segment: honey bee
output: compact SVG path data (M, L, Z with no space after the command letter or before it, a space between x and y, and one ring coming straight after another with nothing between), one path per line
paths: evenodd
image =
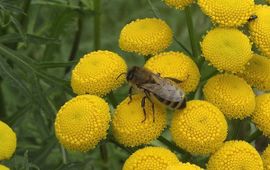
M126 73L126 79L131 85L130 89L129 90L129 97L130 99L129 104L132 100L132 94L133 88L141 91L145 94L141 101L141 107L143 108L144 118L142 121L143 123L146 119L145 100L147 99L151 102L152 106L153 118L153 123L155 120L155 114L153 98L151 97L154 97L159 101L165 105L172 109L181 109L186 107L186 101L185 92L175 83L179 83L182 82L176 79L167 77L163 78L159 75L161 74L156 74L145 68L134 66Z

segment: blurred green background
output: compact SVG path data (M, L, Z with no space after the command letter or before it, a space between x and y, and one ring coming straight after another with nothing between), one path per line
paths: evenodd
M69 85L71 69L83 55L96 49L108 50L119 53L125 60L129 66L136 65L143 66L144 58L135 54L123 52L118 45L118 38L121 30L124 25L138 18L155 17L153 11L168 23L174 32L175 38L191 51L189 36L186 19L185 12L167 7L161 0L128 0L100 0L100 11L94 6L99 0L0 0L0 100L0 119L10 125L17 134L17 149L11 160L0 162L8 166L13 170L30 169L53 170L74 169L96 170L103 169L120 170L131 149L120 148L114 143L107 143L109 160L105 165L99 153L99 147L92 151L85 153L66 152L62 149L55 137L53 123L58 109L69 99L74 95ZM212 25L208 18L200 10L197 5L192 5L191 10L192 18L195 31L195 38L199 42L207 30L211 29ZM113 92L118 102L127 96L127 85ZM168 50L180 51L184 52L182 48L174 41ZM63 155L67 156L68 163L63 165ZM100 45L95 44L95 38L100 36ZM100 24L94 19L100 17ZM152 2L152 7L148 2Z

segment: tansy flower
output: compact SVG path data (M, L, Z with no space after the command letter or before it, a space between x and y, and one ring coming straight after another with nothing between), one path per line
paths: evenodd
M187 102L187 106L185 109L175 112L173 117L171 126L170 131L172 135L174 142L180 147L184 149L193 154L208 154L214 152L217 148L221 146L227 135L227 123L224 116L220 110L212 104L205 101L195 100Z
M252 40L254 41L257 46L264 54L270 58L270 7L265 5L266 6L257 6L255 14L257 17L255 20L250 22L249 27Z
M249 170L263 170L263 164L259 154L253 147L253 146L246 142L242 141L230 141L225 143L222 147L211 156L209 161L207 165L207 170L229 170L227 169L234 170L238 170L242 169Z
M109 127L110 116L108 104L101 98L96 96L90 95L83 95L75 97L66 103L61 108L57 114L55 122L55 126L56 136L62 145L68 149L76 151L86 152L87 151L94 148L98 143L98 142L106 137L107 131Z
M161 134L166 125L166 113L163 107L155 103L154 108L155 120L153 120L153 112L151 103L146 99L145 107L146 111L146 119L144 122L144 115L143 110L141 106L142 95L132 95L132 100L129 104L130 99L127 98L117 106L117 108L113 117L112 123L113 133L114 137L116 138L118 142L126 146L131 146L131 147L143 144L146 144L155 139Z
M173 7L177 9L182 9L187 6L194 2L194 0L163 0L168 6Z
M164 50L171 44L172 40L172 35L173 37L172 31L170 28L163 20L155 18L146 18L144 19L138 19L126 25L121 31L119 41L119 45L122 50L129 52L133 52L146 56L152 54L156 54Z
M243 79L233 75L227 74L219 74L209 79L205 85L203 89L204 95L206 100L212 103L216 106L229 118L238 118L242 119L248 116L254 111L255 107L255 96L252 90L252 89Z
M255 87L260 90L266 90L264 91L270 90L270 59L267 58L263 56L257 55L259 54L254 54L253 57L245 67L245 70L242 72L237 74L240 76L244 78L250 85Z
M182 53L178 52L166 52L159 54L149 59L144 66L155 73L160 73L161 77L168 77L177 79L181 81L183 81L178 85L187 93L188 93L195 90L199 82L200 78L200 74L197 65L187 56Z
M264 167L264 170L270 170L270 145L268 145L268 146L264 151L262 155L262 159Z
M266 136L270 137L270 101L270 93L266 94L263 94L256 97L256 105L254 113L252 115L252 120L256 125Z
M207 33L207 34L204 38L201 44L202 51L204 56L206 60L209 60L211 64L219 70L223 70L231 72L238 72L243 70L245 66L252 57L251 44L248 37L240 31L236 29L228 28L216 28ZM227 1L225 2L231 3L231 1Z
M4 122L0 121L0 160L10 159L11 157L14 153L16 148L17 142L16 135L12 129L6 124Z
M0 170L11 170L9 168L5 166L0 164Z
M167 166L169 167L165 170L203 170L203 169L196 165L188 163L178 163L180 164L173 165Z
M122 76L117 79L120 74L127 71L127 67L124 60L117 54L109 51L96 51L85 55L75 67L73 71L72 70L71 85L74 92L79 95L84 94L90 94L94 95L103 96L120 86L124 81L124 77Z
M160 147L146 147L138 150L129 157L126 161L124 165L123 170L166 170L167 167L172 164L176 164L180 162L179 161L175 154L170 151L170 150Z
M254 0L198 0L198 3L206 15L207 15L215 22L223 26L236 27L242 25L247 22L250 16L251 16L254 9ZM232 35L227 34L225 35L230 36L234 37Z

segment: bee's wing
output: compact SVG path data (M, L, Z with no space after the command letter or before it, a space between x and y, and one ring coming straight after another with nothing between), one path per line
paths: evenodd
M149 91L155 95L159 96L166 100L168 100L174 102L178 102L182 100L184 95L181 91L177 88L172 83L160 78L156 77L155 76L156 83L148 83L141 85L141 89L142 88L148 91Z

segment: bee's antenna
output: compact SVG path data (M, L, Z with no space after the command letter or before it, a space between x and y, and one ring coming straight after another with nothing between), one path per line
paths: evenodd
M124 72L119 75L118 76L116 79L116 80L123 75L127 74L128 73Z

